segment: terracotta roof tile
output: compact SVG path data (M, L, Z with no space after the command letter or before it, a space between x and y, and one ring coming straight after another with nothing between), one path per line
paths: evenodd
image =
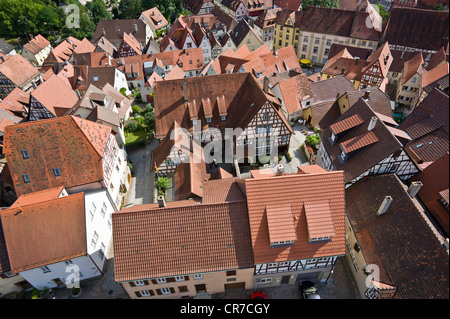
M305 214L306 218L309 237L310 239L315 238L329 237L333 237L336 233L334 228L333 215L330 207L330 203L326 201L322 203L305 203L304 206Z
M71 116L67 116L50 119L23 123L6 127L4 149L17 196L54 187L64 186L67 188L103 180L103 171L101 157L105 148L106 138L111 132L111 128L97 123ZM59 168L61 176L57 177L54 173L53 168ZM27 149L29 158L25 160L22 151ZM24 182L23 174L28 174L30 182Z
M330 127L335 134L338 134L345 131L355 127L365 122L359 114L354 114L354 115L339 121L331 125Z
M271 243L275 242L286 241L295 241L297 238L293 213L290 205L281 205L275 206L271 205L266 207L266 215L268 227L269 235L269 239Z
M342 171L315 174L298 174L259 179L252 178L245 180L245 188L247 199L254 256L256 264L261 263L341 255L345 254L345 224L344 220L345 212L344 181ZM285 206L291 206L297 238L293 245L288 247L271 248L269 241L269 227L266 220L266 207L272 207L275 202L281 203ZM319 243L310 243L308 237L308 227L304 204L317 204L330 201L335 233L331 241Z
M7 61L0 64L0 73L1 73L14 83L17 87L21 88L27 83L39 75L39 70L35 68L35 67L19 54L10 57Z
M379 141L375 134L374 135L373 131L369 131L362 134L353 138L349 139L344 142L340 143L340 145L342 148L347 154L356 150L364 147Z
M425 206L447 235L449 235L449 212L439 201L439 193L443 190L448 189L449 185L449 153L447 152L440 158L433 162L422 171L418 173L409 179L408 182L421 181L423 185L417 195Z
M247 210L245 201L231 203L201 204L170 208L161 208L145 211L112 213L113 227L115 278L117 282L208 272L249 268L254 265L251 250Z
M428 224L424 220L422 208L418 203L416 206L405 190L406 186L401 182L395 174L384 174L365 177L346 190L347 216L358 241L362 253L367 264L377 264L379 268L379 281L396 287L395 299L419 299L424 298L435 299L439 298L448 299L449 295L449 256ZM384 199L388 195L394 198L385 214L378 217L376 213Z
M393 7L391 11L389 19L386 25L384 40L388 42L392 45L396 45L427 50L433 50L437 51L444 46L448 46L449 26L449 17L448 13L444 11L428 10L424 10L412 8L397 8Z
M63 114L73 107L77 103L79 99L77 93L60 78L56 75L53 75L43 83L40 84L37 88L31 92L31 96L32 96L37 100L47 109L56 116ZM58 109L64 109L65 111L60 112ZM56 91L59 94L55 94Z
M85 255L87 254L84 192L76 194L13 208L2 210L0 214L11 270L14 273ZM55 240L55 238L64 238L64 240Z

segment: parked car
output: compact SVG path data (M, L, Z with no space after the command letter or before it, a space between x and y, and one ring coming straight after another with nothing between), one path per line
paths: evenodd
M261 291L255 291L251 294L250 299L267 299L267 297L265 293Z
M317 288L316 288L314 283L310 281L304 281L299 285L299 289L303 299L322 299L317 291Z

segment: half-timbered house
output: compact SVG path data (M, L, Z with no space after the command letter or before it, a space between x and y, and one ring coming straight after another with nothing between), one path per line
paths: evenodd
M233 154L221 153L226 155L236 155L238 161L246 158L250 161L255 161L257 156L263 156L271 154L276 150L288 148L292 130L280 110L281 106L277 100L266 92L250 73L236 73L198 77L194 78L156 82L154 89L155 95L155 108L156 138L164 141L171 134L173 123L176 122L189 134L190 138L200 140L204 147L213 140L222 142L221 146L226 151L231 142ZM205 159L208 163L209 156L205 150ZM222 160L222 156L216 160Z
M74 106L79 100L77 93L60 78L56 75L53 75L43 83L39 85L37 89L31 92L28 116L28 121L34 121L62 116ZM55 94L56 91L59 94Z
M4 99L6 97L16 88L18 88L26 92L30 92L36 87L39 82L39 78L40 72L30 63L24 58L20 55L14 55L7 59L7 60L2 57L5 61L0 64L0 99Z
M323 131L320 133L321 141L318 153L323 167L328 170L344 170L346 188L365 176L387 173L396 173L400 179L405 180L418 172L418 168L403 148L412 139L405 132L396 128L397 124L391 117L374 111L364 97L360 97L357 102L349 106L343 103L334 103L319 124Z
M345 210L344 175L342 171L336 172L327 172L285 175L268 177L246 179L238 182L245 191L247 201L255 266L255 271L253 281L253 287L258 288L283 284L294 284L297 280L314 279L320 281L326 281L338 257L345 255L345 231L344 222Z
M143 51L142 45L136 39L130 32L130 34L124 33L121 43L118 50L118 56L119 58L132 56L142 55Z
M109 197L116 207L120 207L122 199L128 187L131 176L127 164L125 150L120 149L110 127L74 116L64 116L55 118L23 123L6 127L4 149L14 186L17 196L54 187L64 186L69 194L96 189L106 189Z

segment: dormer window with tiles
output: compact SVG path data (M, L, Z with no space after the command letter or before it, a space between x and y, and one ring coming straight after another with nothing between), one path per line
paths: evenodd
M335 234L336 234L333 219L331 208L329 202L324 202L322 203L304 203L304 209L307 223L308 233L308 239L309 243L315 243L327 241L330 241Z
M266 206L266 214L267 222L269 230L269 237L270 247L273 248L289 246L292 246L297 238L296 228L296 224L291 205L285 205L277 206Z

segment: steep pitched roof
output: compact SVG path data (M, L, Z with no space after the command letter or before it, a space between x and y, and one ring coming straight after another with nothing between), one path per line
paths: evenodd
M39 34L36 36L32 37L32 38L28 43L24 45L25 50L26 49L33 54L37 54L38 53L47 47L50 43L46 38Z
M31 92L31 96L37 100L54 115L57 116L64 114L77 103L79 99L78 96L74 90L64 82L61 78L56 75L53 75L43 83L40 84L36 89ZM59 94L55 94L56 91Z
M262 105L270 99L262 90L254 78L248 73L236 73L196 77L177 80L156 82L154 89L155 95L155 106L156 138L164 138L175 121L182 127L191 131L193 130L191 115L197 113L198 119L201 120L202 130L209 127L220 128L228 127L232 128L241 127L246 127ZM203 104L208 100L212 108L213 117L212 122L207 123ZM227 115L226 121L221 121L221 114ZM274 110L279 113L281 119L284 119L279 110L274 106ZM254 107L248 106L255 102Z
M345 183L348 183L403 146L399 140L394 136L382 120L378 119L377 115L364 99L360 98L357 102L341 115L333 109L340 107L336 104L332 107L321 121L320 126L323 130L320 134L321 140L335 168L344 171ZM332 133L331 127L325 123L341 123L354 116L358 116L362 119L363 123L351 127L343 132L343 136L339 137L335 144L331 144L330 140ZM354 142L363 139L364 143L358 145L357 149L351 148L347 151L359 150L353 156L348 153L349 158L343 163L340 161L341 146L346 147L348 143ZM375 127L371 132L370 136L366 136L368 125L372 117L376 117L377 121ZM334 117L334 121L329 119Z
M448 209L445 208L440 201L441 196L440 192L447 190L447 195L448 197L449 179L449 153L447 152L441 157L433 162L422 171L416 174L408 180L410 183L416 181L421 181L423 185L417 195L425 206L448 236L449 234L449 214Z
M15 273L82 256L87 254L84 192L71 195L7 209L0 211L0 215L11 271ZM64 240L55 240L55 238L64 238Z
M449 257L422 215L423 211L419 204L415 204L405 190L405 187L395 174L386 174L365 177L346 190L345 194L347 207L346 213L367 264L376 264L379 268L379 281L386 284L396 287L395 299L416 299L425 297L430 298L443 298L448 299L449 293L448 279L449 275ZM385 214L377 217L376 213L384 199L388 195L394 199Z
M72 116L66 116L50 119L23 123L6 127L4 142L4 150L17 196L33 192L60 186L70 187L102 181L103 177L102 157L107 141L111 132L111 128L100 124ZM28 151L29 158L24 158L22 150ZM54 169L59 168L60 176L55 176ZM29 182L24 181L24 174L28 174Z
M17 54L12 56L4 62L0 64L0 72L16 85L19 88L23 86L39 75L39 70L37 69L24 58L21 55Z
M405 8L393 7L386 25L383 39L392 45L396 45L427 50L431 50L438 51L440 48L448 46L449 36L449 16L447 12L443 11L415 9L416 8Z
M153 7L141 13L149 22L152 25L153 29L157 30L161 29L165 27L169 24L167 20L162 14L157 7Z
M189 205L177 207L155 208L142 211L120 212L112 214L113 226L115 280L119 282L143 279L209 272L250 268L254 266L251 250L246 201L241 202ZM139 209L139 205L132 208ZM150 227L153 231L149 232Z
M112 43L120 43L124 32L133 34L133 35L140 43L146 44L146 29L147 25L143 21L139 19L114 19L112 20L101 20L97 25L96 29L92 38L92 42L97 43L101 37L105 37L109 41Z
M449 151L449 97L439 90L435 88L425 98L400 125L399 129L403 130L409 134L413 140L406 145L406 150L418 164L429 162L433 162Z
M246 191L255 264L282 261L341 255L345 254L345 205L343 171L314 174L299 174L257 179L258 178L245 179L245 191ZM269 241L270 228L266 214L267 207L271 208L275 201L291 207L295 233L297 237L293 245L288 247L271 248ZM318 243L310 243L308 236L309 227L305 210L305 206L329 202L335 234L330 241ZM329 219L315 226L329 226ZM329 213L319 215L329 217ZM314 226L311 230L318 229Z

